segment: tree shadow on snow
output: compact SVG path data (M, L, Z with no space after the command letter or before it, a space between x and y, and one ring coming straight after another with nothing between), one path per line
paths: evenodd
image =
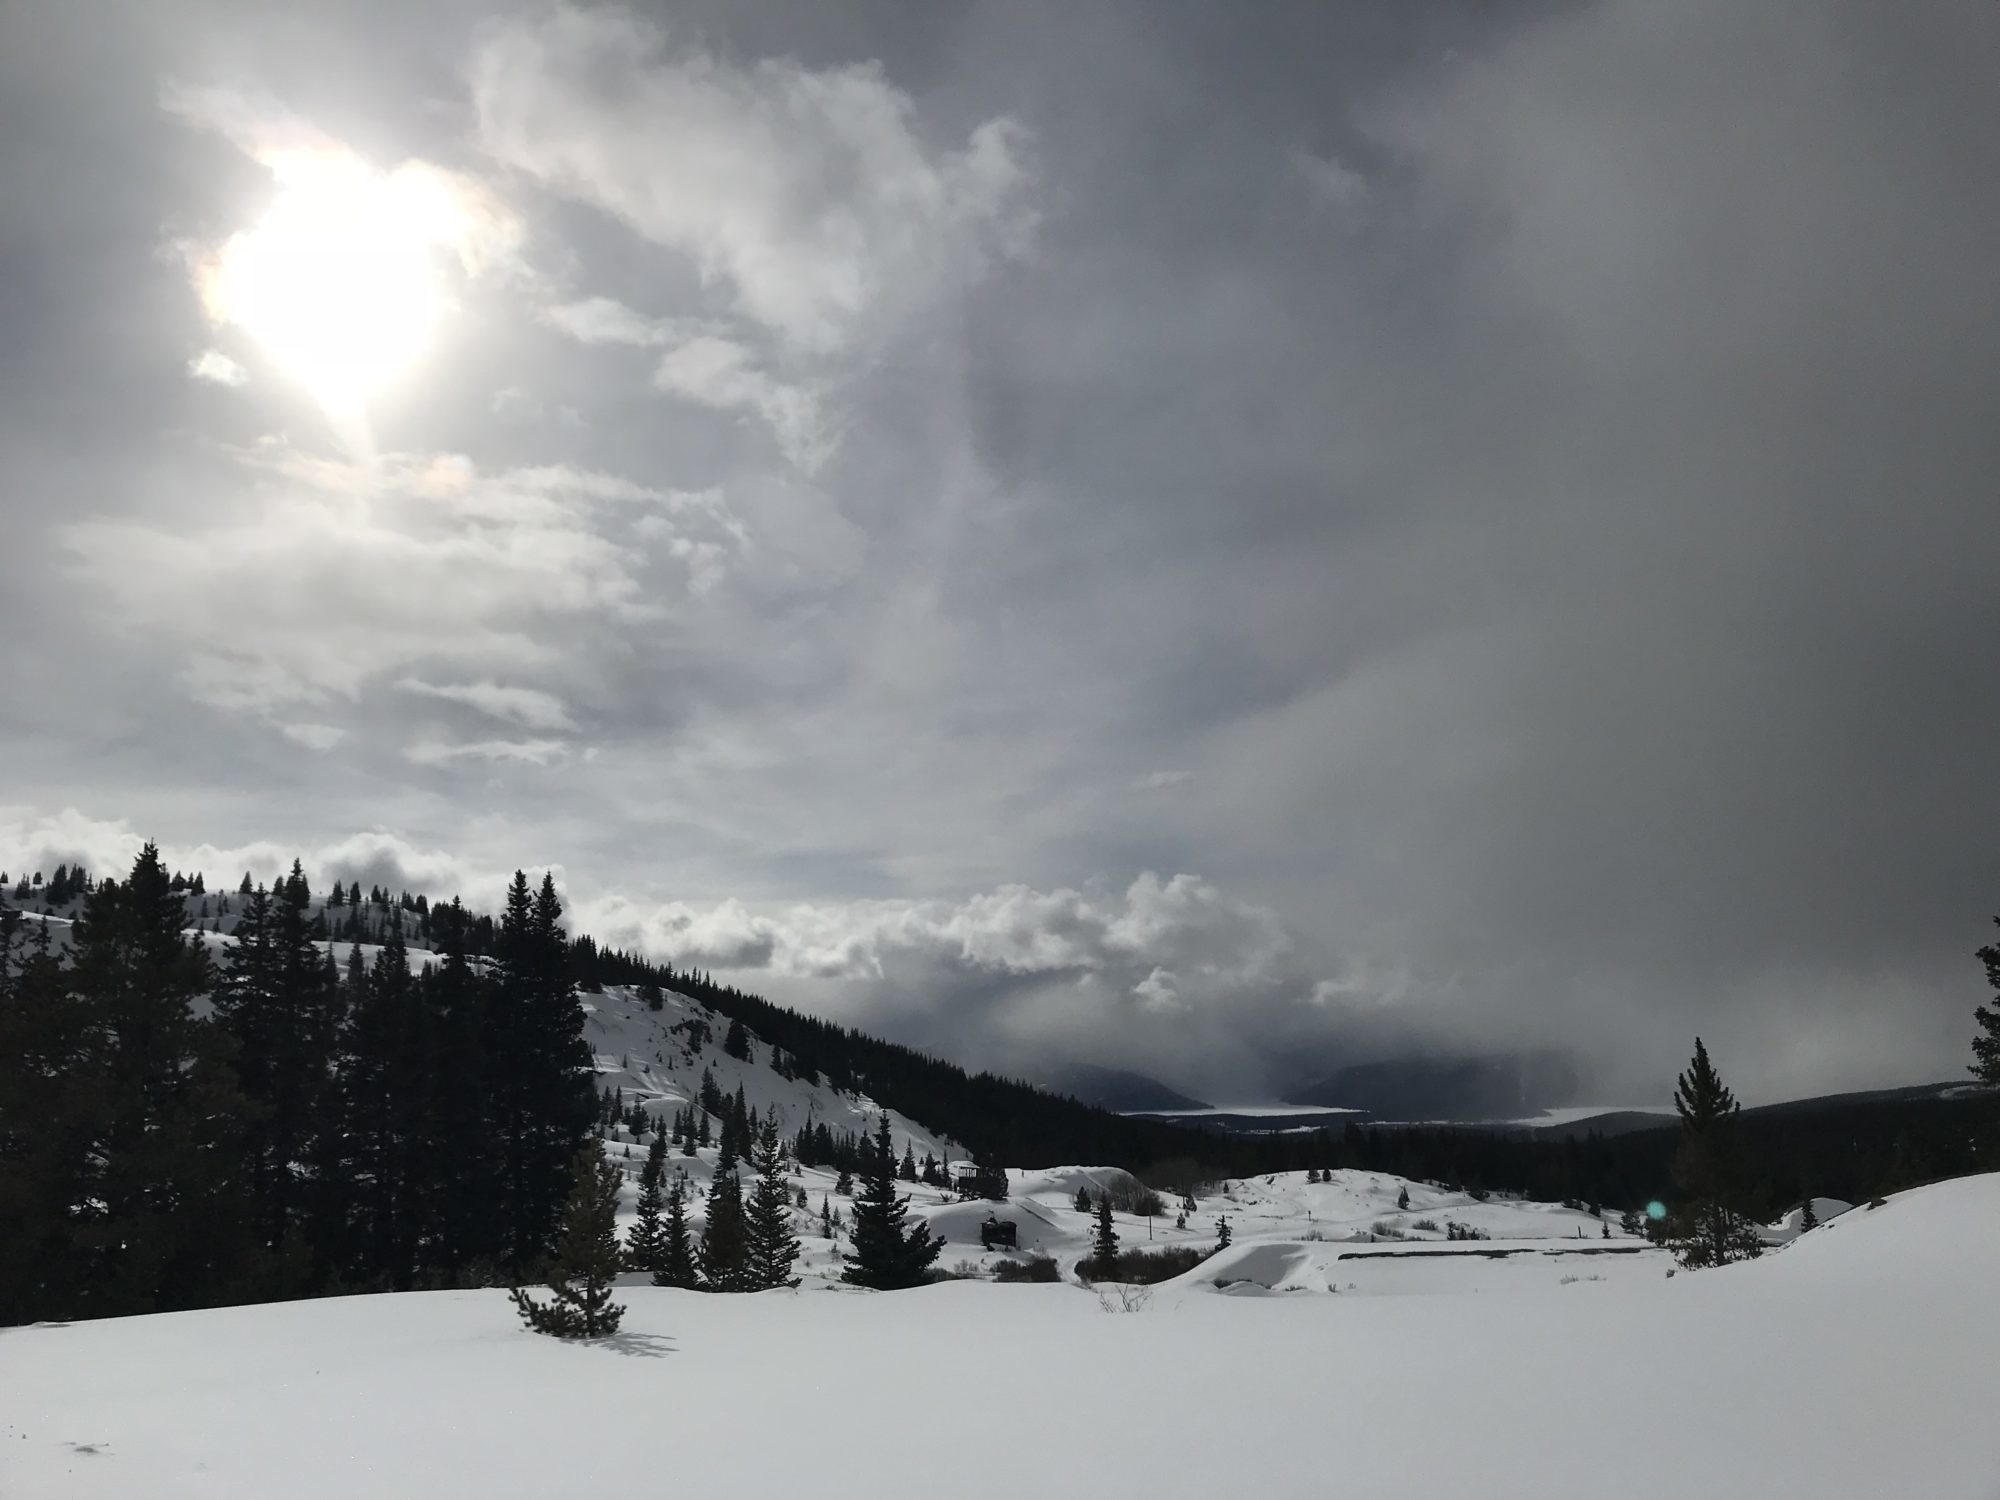
M677 1350L672 1338L661 1335L635 1332L623 1332L589 1342L593 1345L627 1357L663 1358Z

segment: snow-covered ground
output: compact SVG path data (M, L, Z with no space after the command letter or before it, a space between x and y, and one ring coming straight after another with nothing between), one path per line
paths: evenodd
M1923 1188L1847 1215L1764 1260L1708 1273L1485 1285L1490 1260L1448 1258L1425 1291L1479 1290L1480 1296L1230 1295L1199 1274L1160 1287L1135 1313L1078 1286L953 1283L884 1296L809 1282L801 1290L731 1298L629 1287L624 1331L604 1344L569 1345L524 1332L500 1291L359 1297L0 1332L0 1493L14 1499L469 1497L491 1500L576 1493L961 1497L1474 1494L1500 1500L1611 1494L1991 1500L2000 1490L1999 1401L2000 1175ZM1287 1257L1247 1243L1235 1263Z

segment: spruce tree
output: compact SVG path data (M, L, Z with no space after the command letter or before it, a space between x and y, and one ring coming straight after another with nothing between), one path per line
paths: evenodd
M1092 1200L1087 1188L1079 1187L1074 1206L1075 1211L1080 1214L1088 1214L1092 1212Z
M1227 1249L1231 1242L1231 1232L1226 1216L1219 1216L1217 1230L1217 1250Z
M880 1116L876 1136L864 1162L862 1185L855 1201L852 1241L854 1251L842 1271L843 1281L880 1290L894 1290L922 1285L944 1242L933 1236L923 1219L906 1225L908 1199L897 1195L896 1166L886 1112Z
M748 1233L739 1178L733 1161L719 1163L711 1182L706 1205L706 1222L700 1245L699 1264L704 1288L716 1292L736 1292L748 1289Z
M338 1128L333 1073L346 996L320 945L325 935L300 864L295 860L289 873L267 894L258 888L247 901L231 950L231 964L214 997L214 1015L234 1045L234 1066L248 1106L245 1144L249 1186L257 1204L259 1236L268 1249L298 1255L316 1209L317 1180L339 1144L322 1138Z
M560 925L561 908L551 878L546 875L538 893L531 892L524 873L517 871L508 891L498 937L499 974L488 1013L487 1056L495 1128L500 1140L499 1201L508 1264L518 1270L542 1258L560 1217L568 1163L589 1130L593 1111L589 1052L582 1039L583 1017L572 982L567 939Z
M1094 1274L1107 1277L1114 1270L1119 1244L1119 1237L1114 1227L1110 1197L1108 1192L1099 1197L1096 1205L1091 1260Z
M1736 1210L1737 1172L1733 1125L1740 1106L1721 1079L1700 1037L1689 1069L1678 1077L1675 1100L1682 1131L1671 1172L1683 1196L1670 1215L1664 1237L1685 1269L1717 1266L1759 1255L1763 1247L1752 1225Z
M354 1005L340 1069L340 1120L345 1171L354 1196L350 1277L361 1284L407 1290L415 1283L417 1229L433 1205L427 1201L427 1143L421 1117L426 1065L412 977L400 931L392 930L371 969L361 971L357 949L352 953Z
M552 1301L538 1302L521 1286L511 1289L512 1302L531 1330L561 1337L597 1338L617 1331L624 1309L610 1298L621 1263L615 1222L622 1172L602 1156L599 1146L590 1142L571 1159L574 1182L563 1215L561 1235L547 1282Z
M505 1227L499 1211L499 1142L492 1122L486 1020L497 979L472 965L473 920L457 898L431 912L432 944L441 962L427 968L420 981L435 1037L434 1062L425 1081L440 1239L436 1259L440 1273L455 1278L469 1269L479 1274L502 1255Z
M90 1289L80 1283L76 1237L93 1194L96 1092L78 1086L102 1041L92 1032L90 1011L68 983L64 967L51 951L47 923L23 921L19 912L0 904L0 1225L0 1327L82 1315Z
M765 1290L794 1284L792 1271L801 1245L790 1228L791 1197L784 1173L784 1163L775 1123L767 1119L760 1129L752 1160L757 1175L747 1214L747 1242L746 1287L750 1290Z
M1799 1230L1800 1235L1808 1232L1817 1227L1819 1223L1813 1199L1809 1194L1802 1202Z
M88 1117L78 1122L90 1170L74 1214L76 1283L88 1293L78 1312L92 1317L147 1312L265 1291L267 1263L252 1250L251 1204L242 1175L244 1105L226 1058L229 1044L212 1022L195 1018L192 1003L215 987L201 942L184 934L185 910L153 845L147 844L124 883L106 879L89 895L72 931L72 964L67 981L78 998L86 1043L82 1074L90 1080Z
M693 1241L689 1231L686 1210L687 1178L677 1173L668 1190L661 1259L653 1277L654 1285L697 1291L701 1283Z
M665 1232L662 1222L667 1154L665 1137L655 1135L640 1175L636 1220L627 1238L626 1261L630 1269L658 1274L664 1259L665 1249Z
M1981 1032L1972 1040L1974 1060L1969 1070L1977 1080L1987 1085L2000 1087L2000 997L1996 997L1995 1002L1975 1008L1975 1017ZM1977 956L1984 967L1988 984L1995 992L2000 992L2000 943L1978 949ZM1996 924L2000 924L2000 917L1995 917Z

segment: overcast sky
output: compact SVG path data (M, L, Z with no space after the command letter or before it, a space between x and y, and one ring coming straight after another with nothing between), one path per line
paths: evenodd
M1208 1097L1262 1098L1315 1070L1407 1048L1573 1047L1604 1103L1660 1101L1700 1030L1748 1099L1961 1074L2000 871L2000 10L1987 3L1411 5L693 0L644 6L146 3L12 8L0 23L0 868L125 860L141 836L219 877L304 855L311 873L493 900L504 871L554 867L582 927L967 1060L1031 1071L1060 1059L1136 1068Z

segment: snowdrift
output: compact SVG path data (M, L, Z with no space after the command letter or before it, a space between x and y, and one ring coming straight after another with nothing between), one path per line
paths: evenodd
M475 1496L485 1500L673 1489L717 1499L784 1494L1020 1500L1025 1471L1053 1475L1054 1493L1195 1497L1293 1493L1472 1494L1508 1500L1626 1491L1727 1500L1923 1495L1928 1500L1989 1500L2000 1491L2000 1450L1990 1428L1999 1393L1999 1175L1921 1189L1859 1211L1760 1261L1707 1273L1643 1277L1518 1295L1153 1297L1132 1314L1077 1287L957 1283L889 1295L825 1289L730 1298L630 1287L621 1335L594 1345L565 1344L524 1332L499 1291L361 1297L0 1331L0 1492L13 1500L236 1500ZM1341 1245L1295 1240L1236 1246L1209 1268L1254 1271L1280 1286ZM1427 1270L1442 1277L1494 1263L1446 1256ZM980 1458L967 1461L966 1423L979 1422ZM1009 1438L1030 1443L1026 1464L1005 1461Z

